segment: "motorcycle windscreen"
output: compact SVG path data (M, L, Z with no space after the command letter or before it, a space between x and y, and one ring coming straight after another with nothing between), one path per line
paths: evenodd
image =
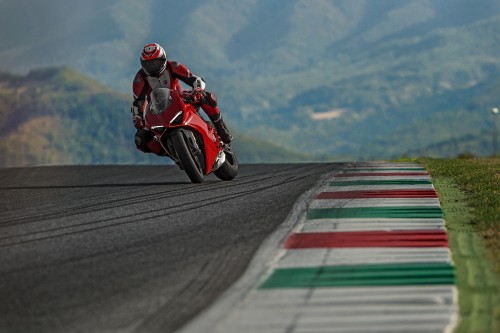
M171 89L167 88L157 88L152 91L150 95L151 101L151 110L154 114L159 115L169 108L168 107L172 104Z

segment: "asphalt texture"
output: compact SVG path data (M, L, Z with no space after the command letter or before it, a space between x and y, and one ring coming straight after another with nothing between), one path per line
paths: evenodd
M231 181L221 181L211 175L201 184L191 184L185 174L175 166L61 166L0 169L0 332L173 332L191 319L241 276L261 243L285 220L297 198L316 184L321 175L343 167L339 164L284 164L254 165L241 165L238 177Z

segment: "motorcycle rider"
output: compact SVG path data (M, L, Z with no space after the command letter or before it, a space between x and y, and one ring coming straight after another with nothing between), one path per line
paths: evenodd
M133 82L133 91L134 101L132 105L131 110L134 125L137 130L135 137L136 148L144 152L151 152L147 144L154 138L154 134L145 128L143 112L146 105L149 100L151 91L156 88L167 88L182 91L178 79L193 88L192 97L208 116L214 125L217 132L223 142L227 144L232 141L232 137L229 133L220 113L215 95L205 90L206 83L202 78L191 73L183 64L173 61L168 60L165 50L158 43L151 43L144 46L140 56L141 68L137 73Z

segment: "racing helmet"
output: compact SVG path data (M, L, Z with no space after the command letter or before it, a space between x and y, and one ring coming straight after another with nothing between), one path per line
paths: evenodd
M152 43L145 45L141 53L140 59L141 65L144 71L150 76L157 76L161 74L165 70L167 62L167 58L165 50L157 43Z

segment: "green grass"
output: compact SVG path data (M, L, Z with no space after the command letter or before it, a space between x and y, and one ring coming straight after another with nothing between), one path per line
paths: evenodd
M441 204L445 214L446 223L450 239L450 246L456 269L457 285L459 292L460 322L455 332L471 333L476 332L500 332L500 158L480 159L469 158L465 159L426 159L418 159L429 172L440 199Z
M438 178L442 177L451 178L456 183L460 190L464 193L467 204L473 211L473 218L470 222L475 231L481 234L485 240L486 245L494 261L496 271L500 274L500 157L487 159L425 159L419 160L426 168L430 173L432 178Z

